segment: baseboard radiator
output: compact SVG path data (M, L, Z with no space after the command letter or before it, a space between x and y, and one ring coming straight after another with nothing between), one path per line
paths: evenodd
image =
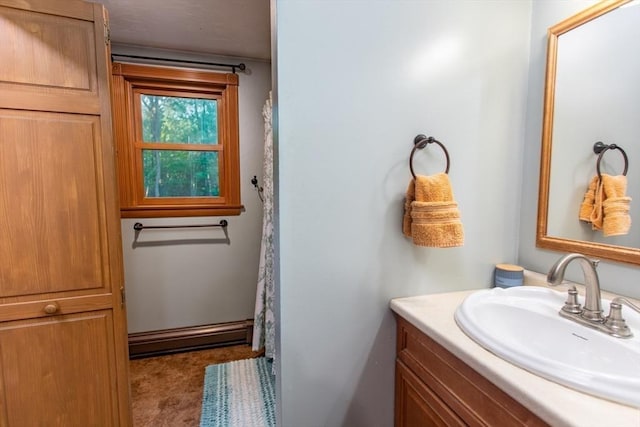
M253 319L249 320L216 324L136 333L128 334L128 342L130 359L140 358L194 350L242 344L251 344L253 332Z

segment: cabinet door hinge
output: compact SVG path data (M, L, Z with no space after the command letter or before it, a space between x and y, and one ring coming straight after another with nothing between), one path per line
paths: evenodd
M105 44L108 45L110 44L110 29L107 23L105 23L104 26L104 34Z
M120 289L121 295L121 307L122 309L125 305L126 301L126 294L124 286L123 285Z

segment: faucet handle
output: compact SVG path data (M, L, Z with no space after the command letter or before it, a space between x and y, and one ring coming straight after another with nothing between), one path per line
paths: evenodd
M567 300L566 300L564 305L561 310L568 313L575 314L579 314L583 312L581 305L578 301L577 297L578 293L574 285L573 287L568 290Z
M630 329L627 325L625 320L622 316L622 307L621 303L623 299L614 298L610 304L610 310L609 314L605 319L604 325L608 327L612 333L613 336L624 338L629 338L633 336L633 334ZM632 304L631 304L634 309L638 308Z

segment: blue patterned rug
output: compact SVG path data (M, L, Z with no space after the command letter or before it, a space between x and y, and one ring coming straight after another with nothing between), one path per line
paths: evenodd
M242 360L207 366L205 372L201 418L200 427L275 427L275 379L272 373L272 364L264 357Z

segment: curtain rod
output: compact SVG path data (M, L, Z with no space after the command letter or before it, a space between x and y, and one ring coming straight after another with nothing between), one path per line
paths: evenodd
M246 70L246 66L244 63L234 64L229 64L200 61L187 60L173 59L161 58L145 56L136 55L118 54L111 54L112 61L116 57L151 60L181 63L207 65L219 67L226 67L231 68L233 73L236 73L236 68L242 71Z

